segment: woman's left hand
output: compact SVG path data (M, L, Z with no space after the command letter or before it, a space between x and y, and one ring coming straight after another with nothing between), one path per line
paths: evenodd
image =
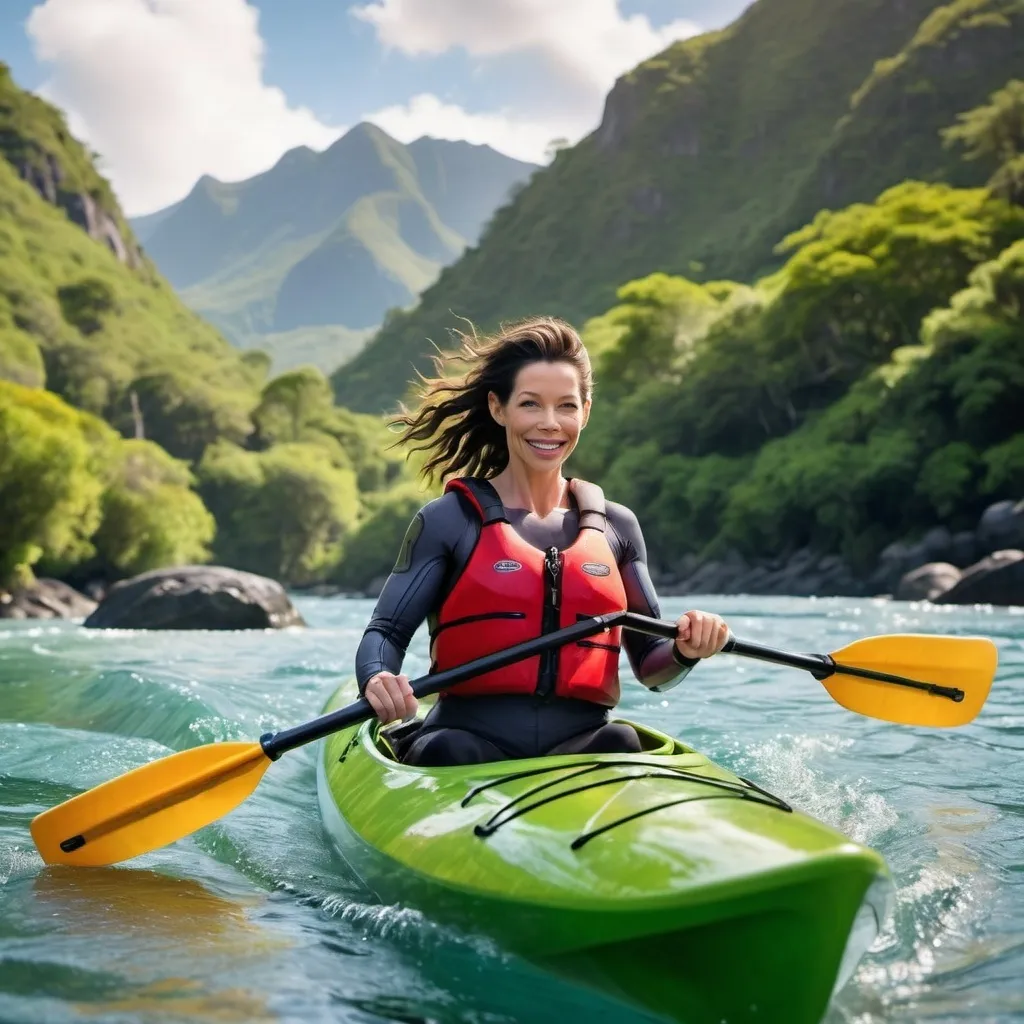
M676 646L682 656L692 659L700 659L710 657L722 650L729 637L729 629L722 617L709 613L695 610L684 613L677 621Z

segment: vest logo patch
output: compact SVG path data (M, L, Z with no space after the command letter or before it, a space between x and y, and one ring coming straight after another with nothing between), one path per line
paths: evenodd
M522 569L522 564L514 560L502 560L495 563L493 567L496 572L503 573L515 572Z
M611 571L610 567L602 563L588 562L582 564L581 568L586 573L593 576L604 577L609 576Z

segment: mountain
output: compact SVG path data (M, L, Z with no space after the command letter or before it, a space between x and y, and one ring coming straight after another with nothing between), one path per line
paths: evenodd
M177 456L194 458L211 438L223 436L241 441L253 430L248 414L257 403L266 366L239 353L214 329L186 307L143 254L107 182L96 171L89 153L69 132L62 113L14 84L6 65L0 64L0 376L31 387L45 386L77 408L103 418L130 437L140 421L147 436Z
M392 407L417 369L428 373L434 344L445 346L450 328L465 327L464 316L484 330L520 316L549 312L579 322L612 306L619 285L659 270L704 281L726 276L749 281L781 264L773 247L821 209L869 199L907 177L982 185L988 174L944 149L938 130L976 106L1024 65L1023 0L841 0L759 0L725 30L675 44L619 79L608 96L600 126L577 145L563 150L494 216L483 237L422 294L417 308L393 315L365 348L332 376L338 400L357 410L375 411Z
M289 151L267 172L242 182L224 183L205 175L183 201L135 222L147 252L191 307L217 325L235 344L269 348L280 368L293 363L296 348L331 370L382 321L388 308L407 306L477 237L496 206L535 169L484 146L422 138L406 147L371 124L361 123L320 154L304 146ZM335 346L339 329L346 329L342 346Z

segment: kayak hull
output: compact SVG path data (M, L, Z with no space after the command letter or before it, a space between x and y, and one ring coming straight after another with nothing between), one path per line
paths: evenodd
M699 1024L772 1020L818 1024L845 964L874 938L884 916L888 873L879 855L801 813L662 733L638 726L646 750L636 755L570 755L455 768L427 769L398 764L376 724L365 723L324 739L318 757L318 795L325 827L355 875L383 902L415 907L433 918L491 938L535 964L670 1020ZM351 684L333 697L328 711L354 697ZM858 948L847 949L851 931L860 931Z

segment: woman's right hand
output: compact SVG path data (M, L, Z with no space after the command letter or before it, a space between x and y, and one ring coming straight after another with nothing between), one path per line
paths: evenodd
M386 671L372 675L365 688L364 695L383 724L413 716L417 711L418 703L410 685L408 676L404 674L396 675Z

